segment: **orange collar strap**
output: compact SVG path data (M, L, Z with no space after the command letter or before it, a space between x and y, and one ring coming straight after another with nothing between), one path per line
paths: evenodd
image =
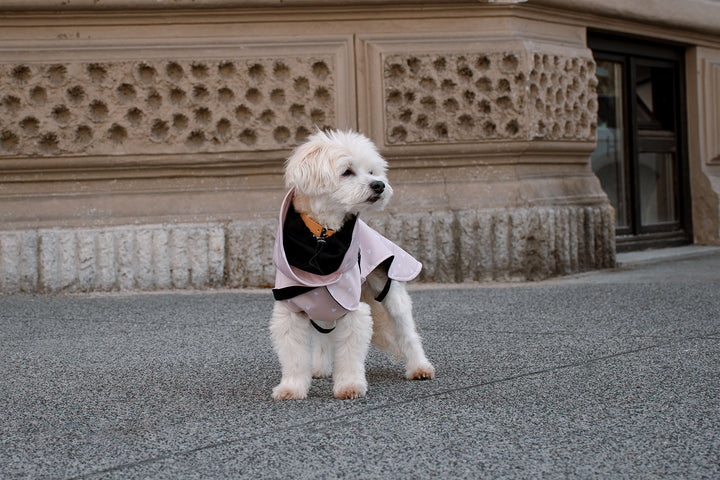
M315 237L322 238L326 238L332 236L336 231L329 229L327 229L304 213L301 213L300 215L304 223Z

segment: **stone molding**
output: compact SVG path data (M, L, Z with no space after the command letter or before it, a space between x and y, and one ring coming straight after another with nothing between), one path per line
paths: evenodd
M324 7L344 6L344 7L384 5L391 4L434 4L441 3L436 0L394 0L390 2L386 0L224 0L104 0L100 2L96 0L33 0L32 8L28 9L27 0L3 0L2 8L11 11L42 10L85 10L162 9L214 9L239 8ZM521 3L529 0L453 0L453 3L494 4L502 4L507 5Z
M536 6L541 9L553 8L557 11L605 16L609 18L621 18L641 24L651 24L682 28L716 35L720 33L720 25L716 20L720 14L720 6L717 2L702 0L542 0L453 0L451 5L464 7L497 5L506 6L521 4ZM286 11L301 7L330 8L376 8L390 5L414 9L418 5L429 7L439 6L446 7L448 3L435 0L234 0L104 0L100 2L96 0L33 0L31 8L26 0L2 0L2 10L9 12L47 12L157 10L265 9L273 11Z
M75 292L271 286L275 282L272 254L276 221L262 221L203 224L130 226L74 229L44 229L0 232L0 292ZM466 210L431 213L402 213L369 219L371 225L415 255L424 265L420 281L431 282L513 281L538 280L552 276L615 266L614 219L612 209L607 205Z
M704 32L716 35L720 34L720 24L717 20L720 16L720 3L702 0L635 0L631 1L623 0L530 0L529 4L544 7L553 7L563 11L586 13L629 20L642 24L653 24Z

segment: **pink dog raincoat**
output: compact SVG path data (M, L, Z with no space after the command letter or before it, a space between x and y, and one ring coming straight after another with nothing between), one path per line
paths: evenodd
M286 217L291 206L295 190L290 190L283 201L275 243L273 259L276 266L275 298L281 299L292 312L304 312L312 321L331 324L348 312L359 308L361 287L370 272L385 262L389 262L388 275L389 279L401 281L413 280L420 273L422 265L409 254L359 219L355 223L350 244L338 269L326 275L320 275L299 269L289 264L283 241L283 231ZM293 291L294 286L296 292L304 292L289 298L283 298L289 295L277 295L281 291Z

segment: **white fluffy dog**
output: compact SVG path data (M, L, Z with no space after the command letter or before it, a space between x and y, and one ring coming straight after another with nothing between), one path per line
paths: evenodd
M383 210L393 193L386 177L386 163L369 139L355 132L330 131L316 133L294 151L286 162L285 181L290 190L283 204L274 255L277 268L276 287L273 291L276 300L270 324L271 337L281 365L282 378L271 394L277 400L306 398L313 377L333 376L333 396L343 399L359 398L366 394L365 360L371 341L391 356L404 362L407 379L433 379L436 372L426 357L412 315L411 300L403 283L419 274L421 265L408 254L358 219L361 212Z

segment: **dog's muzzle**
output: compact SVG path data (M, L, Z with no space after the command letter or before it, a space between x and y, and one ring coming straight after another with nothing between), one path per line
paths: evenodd
M373 192L372 195L367 200L372 203L376 202L382 198L382 195L385 189L385 183L381 181L372 181L369 186Z

